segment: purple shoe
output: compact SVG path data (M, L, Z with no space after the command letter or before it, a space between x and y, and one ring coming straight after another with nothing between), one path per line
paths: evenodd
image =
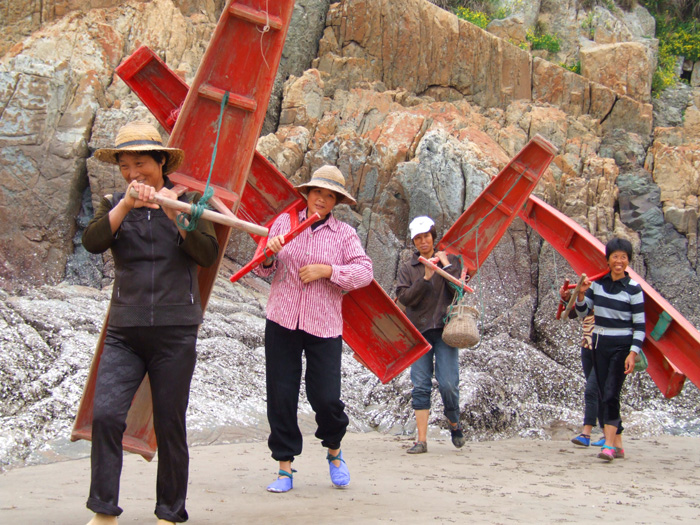
M278 470L279 477L269 485L267 487L267 491L275 493L284 493L290 491L293 487L293 473L297 472L292 468L292 473L282 470Z
M331 481L334 487L339 488L343 488L347 487L350 481L350 476L348 468L342 456L342 451L339 451L338 456L332 456L329 452L326 459L329 461L329 469ZM332 462L338 459L341 463L339 467L336 467Z

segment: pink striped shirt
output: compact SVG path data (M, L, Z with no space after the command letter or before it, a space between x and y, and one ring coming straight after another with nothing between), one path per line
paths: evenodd
M354 229L331 215L326 222L313 231L309 227L283 247L270 269L260 265L253 272L265 278L275 272L267 307L267 318L289 329L300 329L315 336L327 338L341 336L343 328L342 311L342 293L369 285L373 278L371 259L367 256ZM300 280L299 269L310 264L326 264L332 266L331 279L321 279L305 284ZM287 213L277 218L270 229L269 238L287 233L290 229L290 218ZM299 213L299 223L306 218L306 209Z

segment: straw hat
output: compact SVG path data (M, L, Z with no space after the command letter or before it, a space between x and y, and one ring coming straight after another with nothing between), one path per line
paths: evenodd
M310 188L316 187L328 189L335 192L339 197L337 204L344 203L352 205L356 204L355 200L345 188L345 179L342 173L337 167L329 165L324 165L316 170L313 174L309 182L294 187L306 195Z
M179 167L182 163L184 159L184 151L177 148L170 148L163 146L162 140L160 134L154 126L146 122L139 121L135 121L122 126L118 131L114 148L102 148L95 151L94 157L101 161L114 164L118 164L117 157L118 153L129 152L162 151L166 153L167 159L163 171L164 174L170 173Z

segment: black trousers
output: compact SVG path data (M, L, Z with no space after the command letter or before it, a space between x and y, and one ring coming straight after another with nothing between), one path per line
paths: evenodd
M600 405L599 417L604 425L611 425L617 427L617 434L621 434L623 429L620 413L620 394L626 376L624 372L625 361L630 351L632 340L631 336L616 337L610 336L603 336L593 333L593 351L595 372L601 397L599 401Z
M302 352L306 357L306 368L305 381L308 400L316 415L317 430L315 436L322 440L322 446L334 449L339 448L349 422L344 410L345 405L340 399L342 342L341 337L327 338L316 337L301 330L289 330L267 319L265 334L267 401L267 415L271 431L268 442L273 458L278 461L291 461L302 452L302 435L298 426L297 413L302 371Z
M146 373L148 373L152 392L154 428L158 445L157 496L155 514L160 519L176 522L185 522L188 518L185 506L188 478L189 459L186 435L186 416L190 385L196 361L196 344L198 325L187 326L130 327L126 328L108 327L103 351L98 371L94 400L91 463L92 471L90 493L86 506L95 512L117 516L123 512L118 503L123 454L122 441L127 413L134 395Z
M583 425L587 425L596 426L596 421L599 421L600 426L603 427L602 418L599 419L600 414L599 409L602 405L599 400L600 396L600 392L594 367L594 360L593 353L589 348L581 347L581 360L585 379L586 379L584 395L585 407Z

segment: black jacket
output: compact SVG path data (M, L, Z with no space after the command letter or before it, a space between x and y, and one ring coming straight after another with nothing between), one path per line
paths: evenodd
M126 216L116 234L112 235L108 213L123 197L124 193L103 199L83 235L82 241L85 248L92 253L100 253L110 248L114 257L115 276L109 314L109 324L116 327L139 326L196 325L202 322L202 312L197 275L197 265L210 266L217 260L219 248L212 223L204 220L199 221L197 229L188 233L183 240L174 224L161 209L134 208ZM179 198L187 203L199 198L199 194L189 193Z

